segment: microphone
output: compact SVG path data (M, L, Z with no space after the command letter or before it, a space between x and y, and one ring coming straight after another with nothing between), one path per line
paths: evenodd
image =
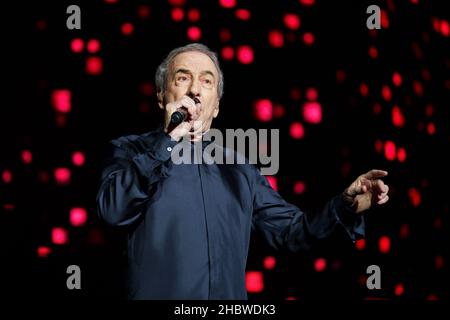
M178 125L182 122L186 120L188 114L186 109L183 107L181 107L176 110L178 111L173 112L171 116L171 123L174 125Z

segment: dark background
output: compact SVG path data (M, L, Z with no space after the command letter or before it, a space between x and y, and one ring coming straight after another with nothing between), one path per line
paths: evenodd
M449 26L444 1L311 1L248 1L237 1L233 8L223 8L218 1L118 1L34 1L2 6L2 79L0 183L1 290L13 296L19 294L42 297L123 297L124 232L106 227L96 216L95 200L104 149L108 141L121 135L143 133L155 128L161 118L154 91L154 71L171 49L194 41L186 35L190 26L201 27L202 34L199 40L219 54L225 78L225 92L216 126L220 128L280 128L280 169L275 178L280 195L306 211L319 207L363 173L373 168L389 170L389 176L385 180L391 189L389 204L368 212L365 246L358 249L341 230L309 252L293 253L273 252L256 236L252 238L247 270L262 272L265 290L249 294L250 299L323 298L386 299L448 299L448 265L449 149ZM323 120L317 124L309 123L301 112L310 88L317 90ZM369 31L366 27L366 7L371 4L378 4L386 15L382 29ZM257 119L255 108L259 99L269 99L282 114L265 123ZM245 65L236 58L225 60L222 55L223 47L229 47L236 51L242 44L253 48L254 61ZM60 89L71 90L71 111L67 114L55 111L51 94ZM82 291L69 291L66 287L66 267L73 263L82 269ZM382 272L382 290L370 291L365 286L366 267L379 264ZM66 8L73 3L81 7L81 30L68 30ZM84 207L88 214L86 225L75 227L69 223L69 212L72 207ZM199 9L201 19L191 22L186 15L179 23L171 19L172 8L180 8L186 13L193 9ZM69 241L62 245L53 244L51 234L54 227L66 228ZM99 75L85 72L88 57L102 58L103 67ZM54 171L59 166L71 171L70 183L62 185L55 180ZM282 20L288 12L297 15L301 21L299 29L290 29ZM289 134L292 122L302 123L305 131L304 138L295 139ZM267 35L277 29L284 38L283 46L274 48ZM74 150L84 152L85 164L76 167L71 160ZM90 39L100 40L101 49L93 54L85 50ZM395 125L393 118L394 105L401 110L405 125ZM85 47L80 53L71 51L72 39L81 39ZM236 17L236 9L247 9L252 16L246 22ZM264 268L264 260L269 255L277 260L274 269ZM293 191L296 181L303 181L307 189L299 195ZM128 36L121 31L122 23L132 23L135 29ZM314 268L317 259L326 259L326 268L320 272ZM304 33L314 33L314 43L309 46L303 40ZM385 150L391 141L397 148L392 159ZM50 253L44 257L38 254L38 247L47 247ZM23 150L31 152L32 162L23 161ZM401 85L392 83L395 71L401 75ZM382 96L383 87L389 87L392 98ZM380 251L380 242L389 241L390 247ZM406 159L397 157L399 148L406 151ZM369 55L370 47L377 49L377 57ZM223 38L224 29L229 31L230 39Z

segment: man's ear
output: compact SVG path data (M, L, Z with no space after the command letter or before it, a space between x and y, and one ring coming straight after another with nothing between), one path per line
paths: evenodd
M164 101L164 92L161 90L160 90L157 92L157 96L158 104L160 108L160 109L164 110L165 106Z
M217 103L214 109L213 118L216 118L219 112L219 106L220 102L221 101L217 100Z

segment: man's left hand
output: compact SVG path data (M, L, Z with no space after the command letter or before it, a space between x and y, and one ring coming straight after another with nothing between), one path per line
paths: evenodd
M374 169L358 177L343 193L343 198L353 209L356 213L360 213L370 208L375 203L379 205L385 204L389 199L388 192L389 188L380 178L387 176L388 172L386 171Z

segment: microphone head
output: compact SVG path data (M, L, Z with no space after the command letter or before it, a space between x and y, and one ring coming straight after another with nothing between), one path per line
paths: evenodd
M171 123L175 125L177 125L184 121L186 117L186 113L184 113L180 111L175 111L171 116Z

